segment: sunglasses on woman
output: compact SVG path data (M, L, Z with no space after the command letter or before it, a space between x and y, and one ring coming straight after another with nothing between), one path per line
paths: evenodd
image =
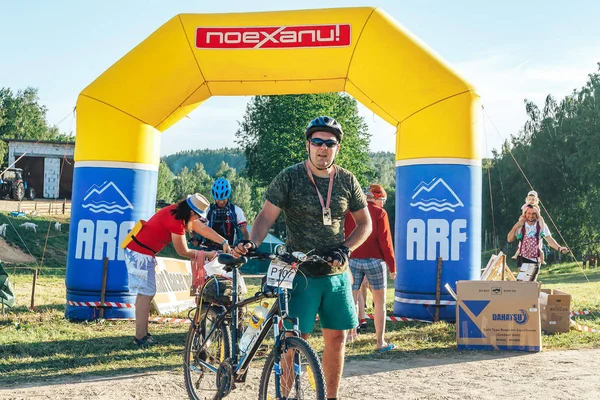
M310 141L311 145L315 146L316 147L321 147L324 143L328 149L338 145L337 141L332 139L326 140L325 140L318 138L311 138Z

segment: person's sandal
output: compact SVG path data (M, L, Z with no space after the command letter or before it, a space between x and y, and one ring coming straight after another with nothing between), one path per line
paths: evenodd
M150 335L147 334L147 335L140 339L135 338L134 336L134 344L138 345L140 347L148 347L157 344L156 340Z
M387 352L393 350L397 348L397 346L393 344L387 344L387 345L379 349L376 349L375 352L378 353L382 353Z

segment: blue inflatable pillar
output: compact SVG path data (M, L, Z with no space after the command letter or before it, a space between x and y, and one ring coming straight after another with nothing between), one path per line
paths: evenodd
M394 315L427 320L434 320L438 257L442 257L441 295L440 319L451 321L455 320L455 301L443 287L448 282L455 291L455 281L478 279L480 274L481 230L481 167L479 161L453 159L449 160L437 159L438 163L432 164L432 159L416 160L397 160L396 175L396 227L395 248L397 267L395 286Z
M121 162L97 161L84 161L75 163L73 185L72 208L66 278L66 298L67 302L65 316L72 320L91 320L98 317L98 309L80 304L87 302L99 302L104 265L104 257L108 257L108 270L105 297L105 302L135 304L135 295L129 295L127 274L122 250L119 244L139 219L147 219L154 214L158 172L156 166ZM135 309L126 307L111 307L105 309L104 318L134 318Z

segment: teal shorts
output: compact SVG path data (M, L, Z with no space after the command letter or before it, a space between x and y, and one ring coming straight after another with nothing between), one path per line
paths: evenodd
M349 271L337 275L318 277L305 277L299 273L294 280L294 287L289 293L288 309L290 317L299 319L299 327L302 334L312 333L317 314L322 328L336 330L345 330L354 328L359 325L353 298ZM286 322L286 327L291 328L291 324Z

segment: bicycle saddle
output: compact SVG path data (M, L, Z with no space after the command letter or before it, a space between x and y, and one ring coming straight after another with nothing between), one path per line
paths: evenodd
M248 259L245 257L236 258L229 254L223 253L218 255L218 262L226 266L230 266L232 267L242 265L248 262Z

